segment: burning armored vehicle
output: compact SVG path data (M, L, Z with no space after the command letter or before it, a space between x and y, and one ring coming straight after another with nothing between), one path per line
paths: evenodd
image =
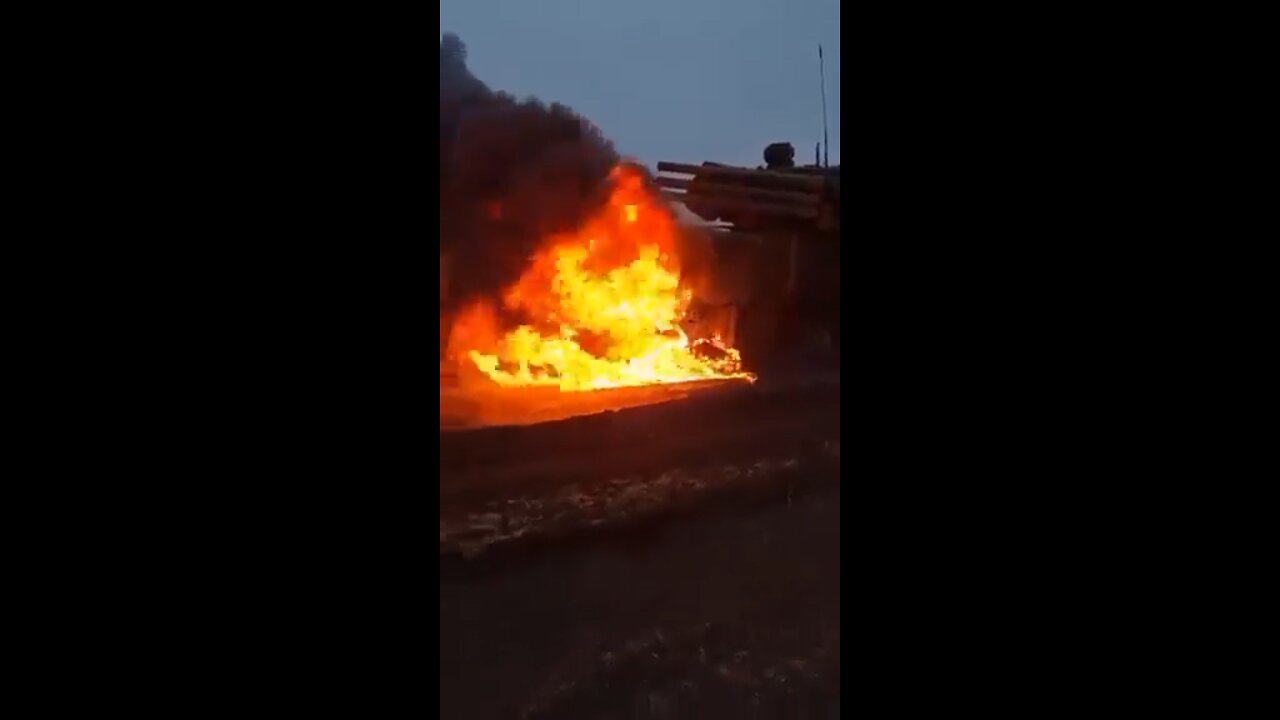
M740 168L708 163L700 165L660 162L656 179L637 166L620 165L609 178L614 187L599 213L575 232L551 238L501 300L502 306L535 321L519 327L500 342L506 354L492 352L500 313L492 304L471 305L446 321L441 353L463 353L500 385L556 385L568 391L732 375L740 369L739 347L753 366L780 351L806 343L839 344L839 168L795 167ZM670 204L681 203L694 217L719 223L680 221ZM441 255L441 301L447 297L449 256Z

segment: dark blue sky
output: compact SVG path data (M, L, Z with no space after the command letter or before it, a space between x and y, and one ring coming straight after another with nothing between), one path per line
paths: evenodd
M839 0L445 0L440 5L441 31L457 33L468 47L468 68L492 89L566 104L595 123L623 154L651 165L660 160L699 162L706 160L749 166L761 165L763 147L771 142L792 142L798 163L812 163L815 143L823 137L817 47L824 45L831 165L840 163Z

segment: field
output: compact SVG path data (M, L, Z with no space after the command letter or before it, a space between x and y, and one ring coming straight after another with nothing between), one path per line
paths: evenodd
M839 709L839 379L836 373L805 372L771 376L753 385L738 383L682 389L665 402L525 426L443 432L441 436L441 710L443 718L837 717Z

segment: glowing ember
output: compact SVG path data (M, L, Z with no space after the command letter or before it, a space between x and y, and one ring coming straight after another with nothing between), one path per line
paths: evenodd
M502 386L555 386L564 392L724 378L755 379L740 370L740 354L715 339L691 343L679 324L691 302L691 292L682 286L676 250L676 225L667 208L651 196L641 177L628 167L618 167L612 173L613 191L604 209L576 232L550 239L504 298L506 307L532 321L495 340L493 316L480 304L461 314L455 336L465 338L466 357L487 376Z

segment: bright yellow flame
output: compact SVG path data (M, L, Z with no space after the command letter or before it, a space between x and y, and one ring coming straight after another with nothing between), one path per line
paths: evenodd
M651 198L639 177L619 167L612 176L616 186L607 208L577 232L552 239L506 296L506 306L531 318L531 324L521 325L498 340L491 353L472 348L466 355L486 375L502 386L556 386L564 392L721 378L755 379L740 370L739 352L712 339L716 357L695 351L679 324L689 305L691 292L681 286L675 251L676 225L666 209Z

